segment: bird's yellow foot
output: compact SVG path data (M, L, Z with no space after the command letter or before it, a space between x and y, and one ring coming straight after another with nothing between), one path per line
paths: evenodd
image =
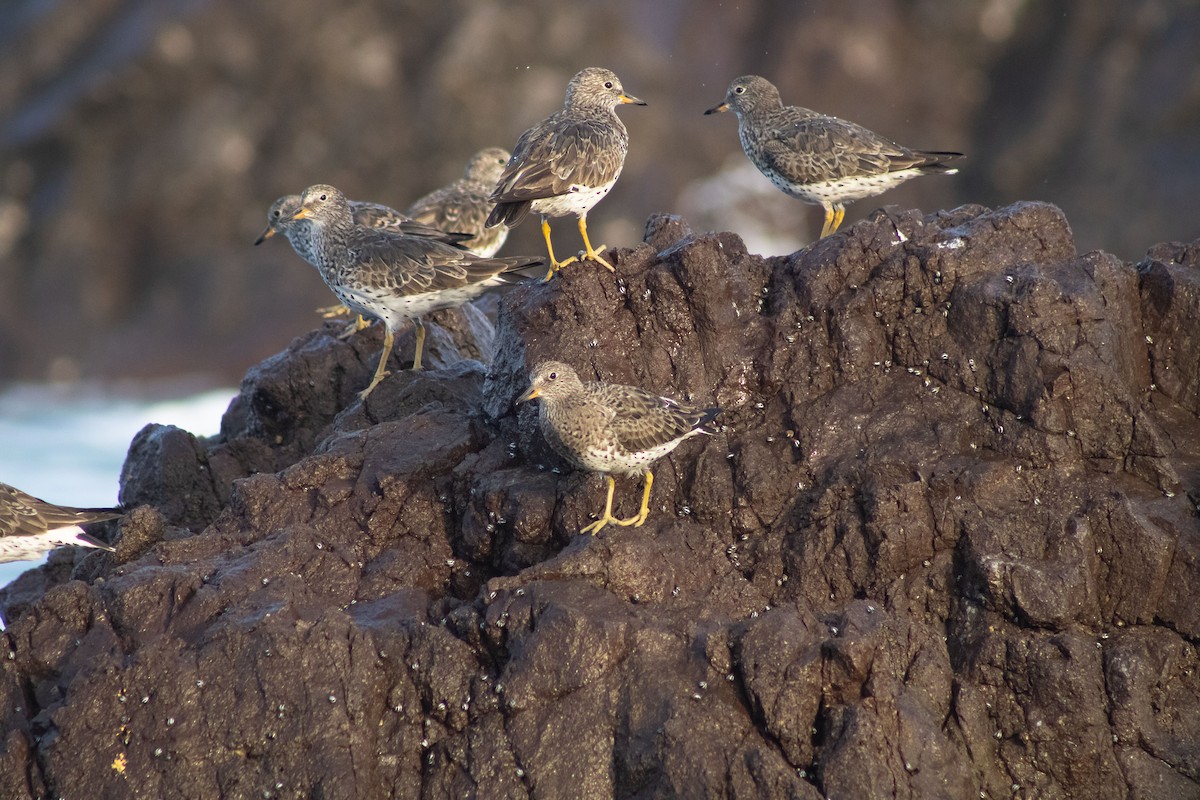
M384 370L384 371L376 373L371 382L363 391L359 393L359 399L365 401L377 385L385 378L391 375L390 371Z
M598 254L606 249L606 245L602 245L594 250L588 250L581 254L581 258L585 257L589 260L594 261L605 267L611 272L615 272L615 268L605 259Z
M370 326L370 323L361 315L356 315L356 319L348 324L338 336L339 341L348 339L355 334Z
M316 311L321 317L329 319L351 314L351 309L347 306L343 304L329 306L316 309Z
M637 515L623 520L612 516L612 504L615 487L614 479L610 476L606 476L608 487L606 506L600 519L584 527L580 533L594 535L610 523L622 526L639 526L644 523L649 511L648 507L649 487L652 482L653 478L649 476L644 493L644 498L642 507ZM652 475L647 470L647 476Z
M543 282L547 282L563 267L576 262L580 259L576 256L573 256L562 261L555 261L552 257L550 267Z
M610 523L623 527L632 526L636 527L641 525L645 521L645 517L639 513L639 514L627 519L621 519L614 517L610 514L605 514L598 520L588 525L581 529L581 533L594 535Z

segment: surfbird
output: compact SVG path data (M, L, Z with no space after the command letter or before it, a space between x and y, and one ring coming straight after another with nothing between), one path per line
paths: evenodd
M385 205L362 201L351 201L349 203L354 221L360 225L404 234L429 238L461 247L470 234L444 231L428 224L414 220L410 217ZM298 255L310 265L317 266L311 240L311 231L308 223L294 219L301 206L301 195L291 194L275 199L268 211L268 225L254 243L256 247L278 233L284 235ZM350 313L349 307L341 305L317 309L323 317L335 317ZM347 332L352 333L368 326L362 316L358 315L357 320Z
M415 236L425 237L462 247L472 234L453 230L449 231L416 220L411 217L385 205L368 202L349 200L349 204L354 221L359 225ZM293 218L301 205L301 195L293 194L278 198L268 209L268 224L254 244L259 245L276 234L283 234L300 257L315 267L308 227Z
M485 222L493 205L490 198L510 157L506 150L494 147L479 151L469 160L463 177L418 199L406 210L406 214L415 221L437 229L470 234L471 238L462 241L460 246L482 257L492 257L503 244L508 234L507 226L485 227Z
M355 223L348 199L338 190L330 185L315 185L305 190L294 219L307 221L316 267L329 288L354 312L382 319L386 328L383 351L373 378L360 397L365 399L387 374L386 365L398 328L407 320L415 320L417 337L413 369L420 370L425 331L419 317L435 310L457 306L475 298L493 287L514 282L521 277L505 274L544 263L543 259L518 257L485 259L434 239L372 228Z
M739 77L730 84L724 101L704 113L711 114L732 110L737 116L740 142L749 160L782 191L797 199L824 207L825 217L821 238L836 231L844 218L846 203L878 195L918 175L957 173L957 169L945 163L962 157L961 153L911 150L854 123L797 106L783 106L777 87L764 78L752 75Z
M113 547L85 532L82 526L120 517L123 512L115 508L79 508L55 505L36 498L9 485L0 483L0 562L20 561L38 558L48 550L65 545L93 547L112 552Z
M518 401L540 399L539 418L541 431L551 447L576 467L605 474L608 485L607 499L602 518L582 529L582 533L595 534L610 523L625 526L640 526L647 520L653 476L649 466L691 436L713 433L703 427L719 413L719 408L703 408L679 402L636 387L610 383L582 382L575 371L563 362L550 361L538 365L531 375L531 387ZM612 473L635 477L644 473L644 490L639 514L626 519L618 519L611 514L615 484Z
M588 259L599 262L613 272L613 266L599 255L606 247L593 248L587 235L586 215L611 189L621 173L628 148L628 133L614 110L618 104L646 105L643 101L625 93L617 76L609 70L595 67L581 70L568 84L563 108L522 134L491 198L496 205L487 218L486 225L492 227L502 224L510 228L520 223L532 209L542 216L542 229L551 263L547 280L560 268L577 260L575 256L559 262L554 255L548 218L576 215Z

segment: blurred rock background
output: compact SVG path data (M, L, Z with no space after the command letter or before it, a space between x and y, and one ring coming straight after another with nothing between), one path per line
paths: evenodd
M932 211L974 201L995 207L1019 199L1049 200L1064 208L1082 249L1101 248L1135 260L1154 242L1200 237L1196 198L1200 172L1200 4L1157 0L1135 3L1008 0L764 0L760 2L495 2L376 0L347 4L294 0L286 4L211 0L8 0L0 32L0 381L188 377L227 383L319 322L312 310L331 301L318 275L278 239L252 248L273 198L317 182L333 182L353 197L403 206L460 173L468 155L485 145L511 147L523 129L560 106L567 78L584 65L610 66L649 108L622 107L632 146L621 182L591 216L593 241L633 246L652 211L683 213L695 228L738 231L754 252L785 253L809 242L820 228L820 210L786 198L755 172L741 154L732 117L702 117L734 76L754 71L775 81L786 101L852 119L913 147L963 151L969 155L958 177L916 180L880 199L850 206L849 226L883 203ZM526 223L511 235L504 254L544 252L536 223ZM579 246L572 220L554 225L561 253Z

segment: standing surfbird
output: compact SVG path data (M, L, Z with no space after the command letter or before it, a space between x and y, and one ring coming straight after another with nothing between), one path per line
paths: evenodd
M428 238L461 247L470 234L445 231L416 220L385 205L368 202L348 201L355 222L364 226L397 233ZM281 197L272 203L268 211L268 224L254 244L259 245L278 233L283 234L298 255L310 265L318 266L311 241L311 224L294 218L301 206L301 195L294 194ZM334 317L349 313L349 308L343 305L317 309L324 317ZM360 314L356 323L347 332L352 333L367 327Z
M632 386L591 382L583 383L571 367L561 362L550 361L540 364L532 373L530 388L518 401L540 398L539 419L541 431L552 448L578 468L605 474L608 485L607 501L602 518L582 529L585 534L596 534L609 523L625 526L640 526L647 520L653 476L649 466L656 460L674 450L682 441L693 436L713 433L703 427L719 413L719 408L703 408L683 403ZM635 477L644 473L644 491L639 513L627 519L618 519L611 514L615 484L612 473Z
M836 231L844 218L846 203L878 195L918 175L957 173L957 168L944 166L946 162L963 157L961 153L910 150L854 123L800 107L783 105L777 88L766 79L754 75L738 77L730 85L723 102L706 111L705 115L732 110L737 115L740 143L751 162L782 191L795 198L824 207L825 217L821 238Z
M551 263L547 281L560 268L577 260L574 256L561 262L556 260L551 243L549 217L576 216L588 259L599 262L613 272L613 266L599 255L606 247L593 248L587 234L586 218L588 213L611 189L621 173L628 148L628 132L614 110L618 104L647 105L643 101L625 93L617 76L609 70L595 67L581 70L568 84L563 108L522 134L491 198L496 205L486 220L488 228L502 224L510 228L520 223L532 209L542 216L542 231Z
M471 238L462 241L459 246L485 258L493 256L503 244L508 234L507 226L485 227L485 222L493 206L490 197L498 182L510 157L506 150L494 147L479 151L469 160L463 177L418 199L405 211L413 220L441 230L470 234Z
M357 224L407 235L424 237L463 247L471 235L452 229L448 231L415 219L385 205L351 200L349 204L353 218ZM278 198L268 209L268 224L254 244L259 245L276 234L283 234L300 257L314 266L309 226L293 218L301 205L301 195L293 194Z
M50 549L66 545L91 547L113 552L113 547L85 532L82 526L120 517L123 512L115 508L79 508L55 505L36 498L9 485L0 483L0 562L20 561L38 558Z
M386 366L398 328L407 320L415 320L417 337L413 369L420 370L425 330L420 318L423 314L463 304L483 294L487 289L517 280L504 274L544 263L542 259L521 257L485 259L434 239L400 234L355 224L349 203L341 192L329 185L315 185L305 190L294 219L308 221L315 264L325 282L338 298L355 312L382 319L386 328L383 351L373 378L360 397L365 399L387 374Z

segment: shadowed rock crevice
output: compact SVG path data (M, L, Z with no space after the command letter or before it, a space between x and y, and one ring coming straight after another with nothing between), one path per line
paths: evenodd
M377 330L340 340L332 322L250 371L217 436L205 441L173 428L149 427L132 443L121 498L148 504L122 519L117 554L60 555L18 595L7 589L12 657L0 663L7 735L0 745L0 775L18 796L120 794L559 797L598 796L1190 797L1200 791L1199 613L1190 590L1200 576L1197 344L1189 312L1196 298L1197 245L1159 245L1136 267L1102 253L1078 253L1065 217L1049 204L1021 203L992 211L973 205L931 215L888 210L788 257L760 258L729 233L697 233L678 217L654 216L639 247L611 252L617 276L586 262L503 295L494 331L475 308L444 315L427 371L394 370L364 404L357 400L381 347ZM570 470L540 438L534 407L514 406L536 362L567 361L585 377L634 384L723 409L716 435L692 438L659 463L647 524L577 536L604 506L604 479ZM640 501L639 482L619 478L614 513L628 517ZM489 367L463 356L493 353Z

